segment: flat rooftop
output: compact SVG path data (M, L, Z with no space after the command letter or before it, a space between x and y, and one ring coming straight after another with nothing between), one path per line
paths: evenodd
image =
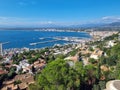
M117 90L120 90L120 80L116 81L115 82L114 80L113 85Z

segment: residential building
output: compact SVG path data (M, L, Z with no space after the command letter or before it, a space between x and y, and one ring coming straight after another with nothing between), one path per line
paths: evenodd
M97 59L103 55L104 55L104 52L99 49L95 49L95 51L91 54L90 58L93 58L97 60Z

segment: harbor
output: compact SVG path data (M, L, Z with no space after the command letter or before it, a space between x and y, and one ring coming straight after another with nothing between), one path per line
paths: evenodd
M53 42L61 41L65 41L69 43L84 43L91 40L91 39L86 38L74 37L46 37L49 38L54 39L52 40L39 42L30 43L29 45L34 46L40 44L45 44ZM42 40L45 39L47 38L42 38ZM40 37L39 39L41 39Z
M3 45L3 49L16 48L22 48L26 47L31 49L34 48L41 48L54 46L55 44L59 44L63 45L67 43L77 43L82 42L86 39L87 40L91 38L91 37L88 33L84 32L54 32L56 31L52 32L40 31L39 32L28 30L24 31L18 30L12 30L8 32L7 30L3 31L5 30L1 30L0 33L1 38L0 39L1 42L8 42L9 40L9 43ZM9 37L8 35L9 33ZM17 35L14 35L15 34Z
M41 42L31 43L28 45L32 45L43 44L53 42L60 41L58 40L53 40L49 41L47 41Z

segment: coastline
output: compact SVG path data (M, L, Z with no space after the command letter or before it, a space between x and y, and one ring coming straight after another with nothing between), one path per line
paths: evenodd
M79 39L90 38L92 37L87 33L85 32L59 32L53 31L55 32L50 31L46 32L48 31L39 31L39 32L28 30L30 31L25 30L27 31L13 31L15 30L11 31L6 31L2 30L4 31L0 31L0 36L3 38L0 38L0 40L2 43L10 41L9 42L9 44L4 44L3 48L5 49L12 48L21 48L25 47L30 48L38 48L45 47L54 46L54 44L59 44L64 45L66 43L71 43L76 42L78 41L79 43ZM62 40L46 43L42 43L42 42L47 41L57 40L55 39L58 38ZM35 46L30 45L30 43L37 43L39 42L43 44L38 44ZM40 38L44 38L45 39L40 39Z
M118 32L114 31L109 32L107 31L102 32L104 31L100 32L102 31L94 31L89 33L91 37L92 38L87 38L83 37L85 38L79 37L80 38L76 37L61 37L63 36L59 37L55 36L57 37L52 37L57 40L57 39L60 40L67 41L69 42L62 44L58 44L62 46L63 46L71 44L77 44L75 45L84 44L91 41L95 41L102 40L104 38L113 34L116 34ZM46 48L52 48L58 43L53 44L55 45L41 47L39 48L36 47L36 44L32 46L34 47L32 48L27 47L17 48L4 48L3 51L4 53L12 51L13 52L23 52L25 50L38 50ZM32 42L34 43L40 43L38 42ZM103 33L105 35L103 38Z

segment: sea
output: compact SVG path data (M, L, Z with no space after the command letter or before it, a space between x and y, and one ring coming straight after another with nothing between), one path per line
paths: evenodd
M58 44L64 45L65 44L70 43L69 41L61 40L50 42L45 43L41 43L34 45L30 45L31 43L42 42L50 41L54 40L55 37L78 37L82 39L84 38L87 39L91 38L91 37L88 33L84 32L66 32L62 31L64 32L52 31L43 31L27 30L0 30L0 42L3 43L3 49L18 48L25 48L23 47L32 48L37 48L50 47L55 45Z

